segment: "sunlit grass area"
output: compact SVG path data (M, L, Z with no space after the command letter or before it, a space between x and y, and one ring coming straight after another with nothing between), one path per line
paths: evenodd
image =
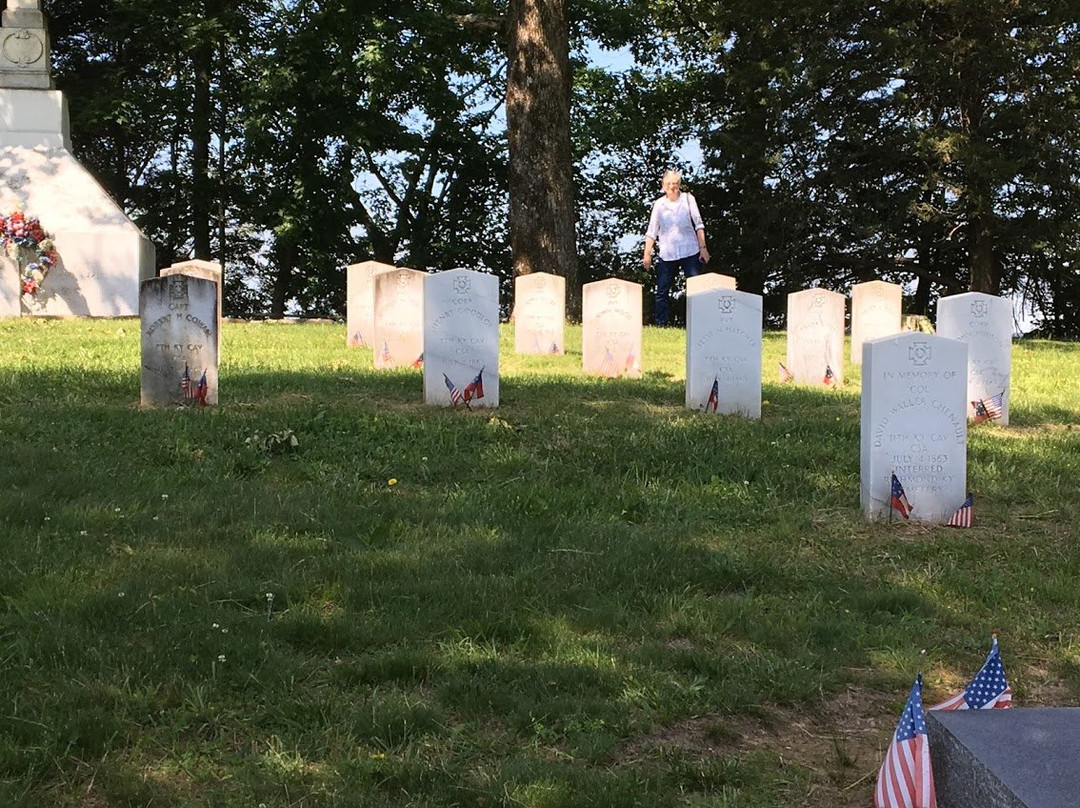
M1080 546L1076 530L1080 468L1080 345L1023 341L1014 347L1012 425L971 427L968 482L977 499L975 529L863 522L859 508L859 373L849 365L845 390L822 392L766 381L761 421L709 416L683 409L684 332L646 328L642 380L605 380L581 374L580 329L568 328L567 356L516 357L510 326L503 326L499 410L430 410L417 371L375 372L368 352L346 348L343 324L226 323L223 334L219 408L140 410L138 322L131 320L0 320L0 804L14 806L711 806L868 805L878 763L916 669L926 672L928 701L948 695L978 668L996 630L1018 704L1075 704L1080 690ZM785 347L782 333L766 336L764 368L772 375Z

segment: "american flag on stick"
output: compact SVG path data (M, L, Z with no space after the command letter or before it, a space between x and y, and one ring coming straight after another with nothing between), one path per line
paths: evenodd
M714 381L704 410L707 412L711 411L715 413L718 409L719 389L718 377L714 377Z
M1003 709L1011 707L1012 696L1011 689L1007 681L1000 654L997 638L993 637L992 647L982 667L962 692L928 709L933 710L941 710L945 711L969 709Z
M973 422L977 424L990 420L1000 419L1003 414L1003 404L1004 390L1002 393L985 399L976 400L971 402L974 410Z
M450 380L448 376L444 372L444 380L450 396L451 403L455 406L460 403L464 403L464 398L460 389Z
M793 382L795 378L794 374L781 362L778 363L778 371L779 381L781 384L786 383Z
M602 362L600 366L600 374L613 377L617 375L617 371L614 356L609 348L605 348L605 354Z
M966 497L963 503L946 523L946 526L965 528L970 528L973 523L973 494L969 492Z
M922 678L920 673L916 678L883 762L879 771L874 796L874 808L936 808L936 796L930 759L929 743L922 703Z

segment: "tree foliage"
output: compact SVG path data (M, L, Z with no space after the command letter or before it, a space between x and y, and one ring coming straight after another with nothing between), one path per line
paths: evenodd
M342 312L345 264L371 258L427 269L465 266L497 273L508 290L515 263L510 247L511 186L536 200L559 197L538 179L573 177L579 283L613 275L649 282L638 261L648 205L665 167L681 167L705 214L715 270L737 275L740 288L765 294L769 321L780 323L785 293L817 283L844 290L853 282L879 277L911 285L910 310L927 313L937 296L971 289L1019 296L1038 309L1045 334L1080 336L1080 26L1070 0L894 0L870 5L849 0L590 0L580 3L438 0L409 5L378 0L240 0L68 0L45 3L52 20L57 80L69 97L76 151L156 242L162 262L206 252L227 265L229 307L245 313ZM508 13L527 8L569 23L573 100L549 100L551 122L530 133L505 103L506 84L530 93L530 48L507 27ZM553 163L511 169L509 144L524 133L538 142L555 135L570 102L571 151L551 152ZM584 54L596 42L627 55L620 70L592 66ZM519 215L521 243L539 239L541 223Z

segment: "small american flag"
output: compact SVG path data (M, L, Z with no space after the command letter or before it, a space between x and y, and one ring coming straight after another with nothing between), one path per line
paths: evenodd
M973 495L969 491L963 503L946 523L946 526L965 528L970 528L973 523Z
M384 342L381 353L381 360L384 365L391 363L392 359L390 351L388 345L388 343L385 339Z
M826 367L823 380L823 384L829 386L834 385L836 380L835 374L832 369L830 364L827 364Z
M614 356L609 348L605 348L605 354L602 362L600 366L600 374L613 377L617 375Z
M186 363L180 382L180 386L184 400L191 400L195 397L192 387L189 367Z
M1010 687L1007 681L1000 654L998 643L996 637L992 639L992 647L982 667L964 690L958 694L928 709L946 711L968 709L1003 709L1011 707L1012 696Z
M891 476L891 488L890 501L891 507L898 511L905 519L909 519L909 514L914 510L907 498L903 487L901 483L894 473Z
M560 349L556 341L552 341L549 350L549 354L560 354Z
M414 369L422 369L424 364L424 353L422 352L413 362L411 366Z
M921 696L922 678L920 673L913 685L878 775L874 796L874 808L936 808L936 796L931 766L929 744Z
M974 409L973 421L977 424L990 420L1001 419L1003 412L1003 402L1004 392L986 399L975 400L971 402Z
M463 403L464 399L461 391L450 379L444 372L444 379L446 386L449 391L451 403L455 406L460 403Z
M197 385L193 398L199 402L201 406L207 406L207 401L208 385L206 371L204 371Z
M778 374L780 384L787 383L794 381L795 377L793 373L782 363L778 363L779 367Z
M714 377L714 381L704 410L707 412L711 411L715 413L718 409L719 390L718 377Z
M626 359L625 366L625 371L633 371L635 367L636 361L636 356L632 347L628 352Z

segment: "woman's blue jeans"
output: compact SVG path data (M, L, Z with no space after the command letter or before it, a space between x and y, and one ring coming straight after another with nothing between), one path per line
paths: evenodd
M657 274L654 313L654 325L664 326L668 325L668 318L670 298L670 291L681 269L687 278L698 275L704 266L697 253L686 257L670 261L660 259L656 260Z

